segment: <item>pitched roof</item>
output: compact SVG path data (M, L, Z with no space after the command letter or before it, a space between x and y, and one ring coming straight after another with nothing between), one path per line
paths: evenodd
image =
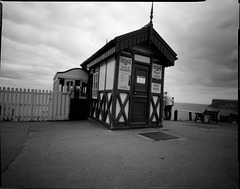
M82 67L86 67L84 66L90 67L96 64L112 54L119 52L123 50L147 41L154 45L161 54L165 57L167 61L167 65L165 66L172 66L174 65L174 61L177 60L177 55L172 49L163 39L156 31L152 26L153 25L149 24L144 27L138 30L121 35L116 37L105 45L90 57L81 64Z
M58 78L61 77L59 78L64 77L62 78L68 77L73 79L76 78L87 78L87 72L81 68L73 68L65 71L59 72L58 71L55 75L53 79L54 81Z

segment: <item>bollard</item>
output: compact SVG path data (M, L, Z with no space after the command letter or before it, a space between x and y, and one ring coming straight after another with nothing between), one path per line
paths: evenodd
M189 112L189 120L192 121L192 112Z
M174 121L177 121L178 117L178 110L175 110L174 113Z

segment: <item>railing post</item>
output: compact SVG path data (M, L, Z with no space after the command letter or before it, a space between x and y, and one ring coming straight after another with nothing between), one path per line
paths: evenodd
M189 120L192 121L192 112L189 112Z
M178 110L175 110L174 113L174 121L177 121L178 117Z

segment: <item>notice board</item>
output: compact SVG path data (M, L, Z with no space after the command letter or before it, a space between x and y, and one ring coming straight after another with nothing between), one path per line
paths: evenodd
M118 85L118 89L126 90L130 90L131 78L132 59L130 58L125 57L121 56L120 55L119 64L119 70Z
M157 64L154 64L153 62L152 69L152 77L151 92L154 93L161 93L161 87L162 71L162 66Z

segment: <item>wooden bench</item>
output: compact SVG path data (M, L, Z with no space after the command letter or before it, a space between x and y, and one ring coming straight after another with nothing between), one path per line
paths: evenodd
M238 115L236 114L231 113L228 115L220 115L220 122L227 122L231 123L235 121L236 122L238 123Z
M230 113L229 118L229 122L231 123L235 121L235 122L239 123L238 120L239 122L238 117L238 116L239 115L235 114Z
M208 123L210 123L210 121L214 121L214 122L218 123L218 115L220 110L216 111L212 111L205 109L205 111L201 113L196 112L195 115L195 123L197 120L201 120L204 124L205 122L205 116L208 116Z

